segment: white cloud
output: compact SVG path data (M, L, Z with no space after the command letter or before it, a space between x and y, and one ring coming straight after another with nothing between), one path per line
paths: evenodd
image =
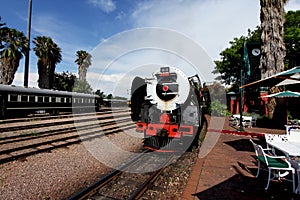
M127 79L130 77L134 77L138 75L144 78L151 78L153 73L162 66L170 66L178 68L188 76L198 74L202 77L202 81L212 81L213 77L211 73L213 69L214 65L212 61L201 47L190 38L189 38L184 35L172 30L160 28L141 28L123 32L105 40L92 51L93 62L90 68L87 78L93 87L114 95L121 96L128 93L127 91L130 90L132 80ZM124 77L124 82L120 81L120 74ZM95 86L97 82L99 82L98 86ZM119 88L116 90L113 88Z
M194 41L206 50L207 54L211 57L210 61L219 59L219 53L228 46L230 41L235 37L247 34L248 28L254 29L259 23L259 2L250 0L232 0L222 1L218 0L206 1L195 1L191 0L181 1L165 1L153 0L151 1L144 1L138 2L130 18L133 27L141 28L148 27L156 27L176 32L184 35L192 41ZM94 56L98 60L93 60L93 65L98 67L91 67L90 70L95 70L99 73L106 73L102 70L109 66L110 74L114 74L124 72L142 65L153 64L167 65L186 68L188 65L182 56L188 53L190 57L186 60L195 59L200 53L192 48L183 48L179 45L185 45L180 43L176 37L163 36L161 37L153 36L150 32L143 35L133 33L118 41L118 35L113 36L114 43L104 40L103 45L107 45L106 48L101 48L98 54ZM212 65L204 59L196 64L201 70L202 76L212 82ZM151 47L158 47L155 51L147 52L141 50L135 51L133 50L141 46L145 49L146 46ZM157 51L162 43L165 50L176 49L175 52ZM101 85L111 91L111 87L105 85L105 83ZM127 52L123 50L127 48Z
M183 1L163 1L155 0L153 1L147 1L139 3L135 11L132 15L132 20L136 27L149 27L149 26L169 28L185 34L197 42L205 49L212 58L214 60L218 59L221 51L229 45L229 41L233 40L234 37L238 37L242 35L246 35L248 28L254 29L259 23L259 1L247 0L230 0L222 1L218 0L206 1L195 1L191 0Z
M13 81L12 85L23 86L24 84L24 73L22 72L17 72L15 75L14 81ZM38 78L38 74L34 72L33 73L29 73L29 79L28 86L30 87L34 87L38 88L38 81L37 83Z
M294 10L294 11L299 10L300 10L300 0L289 0L285 6L285 11Z
M111 0L89 0L88 2L90 3L101 10L106 13L109 13L115 10L116 8L116 4Z

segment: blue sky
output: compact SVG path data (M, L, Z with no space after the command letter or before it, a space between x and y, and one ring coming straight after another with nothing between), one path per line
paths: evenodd
M126 44L131 44L135 42L131 37L130 43L126 38L119 40L117 44L112 44L111 38L115 39L115 36L136 28L155 27L173 31L190 39L201 46L211 60L215 60L219 59L219 53L229 46L229 42L235 37L247 34L247 28L254 29L259 23L259 1L247 0L167 0L163 1L155 0L37 0L33 0L31 39L37 36L48 36L52 38L62 50L62 55L63 61L57 65L56 72L69 71L77 74L77 67L74 62L77 50L85 50L98 55L92 59L98 64L105 45L105 41L110 41L109 46L111 51L117 47ZM27 26L28 0L1 0L0 15L7 26L18 29L26 34L27 30ZM108 94L112 91L111 83L124 76L125 72L121 70L117 70L121 67L117 65L109 73L103 74L103 69L96 71L97 66L91 66L89 70L91 74L89 78L94 89L99 87ZM30 62L30 77L29 86L36 86L37 74L36 57L33 51L31 51ZM146 52L140 52L137 57L128 54L127 58L122 60L122 66L127 65L132 67L131 61L148 57ZM23 85L23 77L24 59L23 59L17 72L14 85ZM284 10L300 10L300 0L290 0ZM202 68L204 77L211 77L210 69ZM102 72L101 78L107 80L100 85L96 85L97 80ZM148 60L146 63L138 62L133 65L148 65L152 63ZM148 38L142 36L136 39L142 41ZM153 59L153 63L158 63L161 61ZM172 38L176 38L174 33ZM212 81L211 78L207 81ZM130 70L128 66L127 71Z

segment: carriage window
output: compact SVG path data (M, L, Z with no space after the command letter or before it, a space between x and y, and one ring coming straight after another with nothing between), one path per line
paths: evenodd
M95 99L92 99L92 103L95 103Z
M45 98L44 96L44 102L49 102L49 98L50 99L47 95Z
M70 103L71 102L71 98L66 98L66 103Z
M62 103L65 103L65 99L67 98L62 97L61 100Z
M56 97L56 102L60 103L61 102L61 98L60 97Z
M56 101L55 97L51 97L51 102L56 102L55 99Z
M31 95L29 97L29 102L35 102L35 96Z
M24 102L28 102L28 95L21 95L21 101Z
M9 96L8 102L9 101L16 102L18 99L18 95L14 94L10 95Z
M38 102L43 102L43 97L42 96L38 96Z

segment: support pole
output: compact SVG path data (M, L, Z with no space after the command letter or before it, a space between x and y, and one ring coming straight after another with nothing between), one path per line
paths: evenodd
M243 65L241 66L240 75L240 99L239 107L240 117L240 123L239 130L237 130L242 132L245 131L244 128L242 121L243 123L243 88L241 88L241 87L243 84Z
M28 9L28 16L27 33L28 45L28 49L25 56L25 60L24 77L24 87L28 87L29 68L29 64L30 48L30 40L31 26L32 4L32 0L29 0Z

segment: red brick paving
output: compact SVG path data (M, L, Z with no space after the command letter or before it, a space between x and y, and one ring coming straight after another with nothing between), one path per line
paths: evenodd
M260 200L271 199L300 199L300 195L296 195L292 193L292 183L285 181L280 182L275 180L271 181L268 192L264 190L267 182L267 172L262 171L259 178L255 178L257 167L255 160L253 147L249 140L251 138L257 142L262 142L256 137L256 133L284 133L284 130L279 130L255 128L246 128L246 132L241 135L231 134L229 133L240 133L233 129L234 128L224 126L223 130L224 130L213 149L203 158L198 158L196 163L190 176L189 181L183 193L182 198L184 200L195 200L199 199L203 200L220 199L246 199L256 199ZM215 129L209 129L208 134Z

